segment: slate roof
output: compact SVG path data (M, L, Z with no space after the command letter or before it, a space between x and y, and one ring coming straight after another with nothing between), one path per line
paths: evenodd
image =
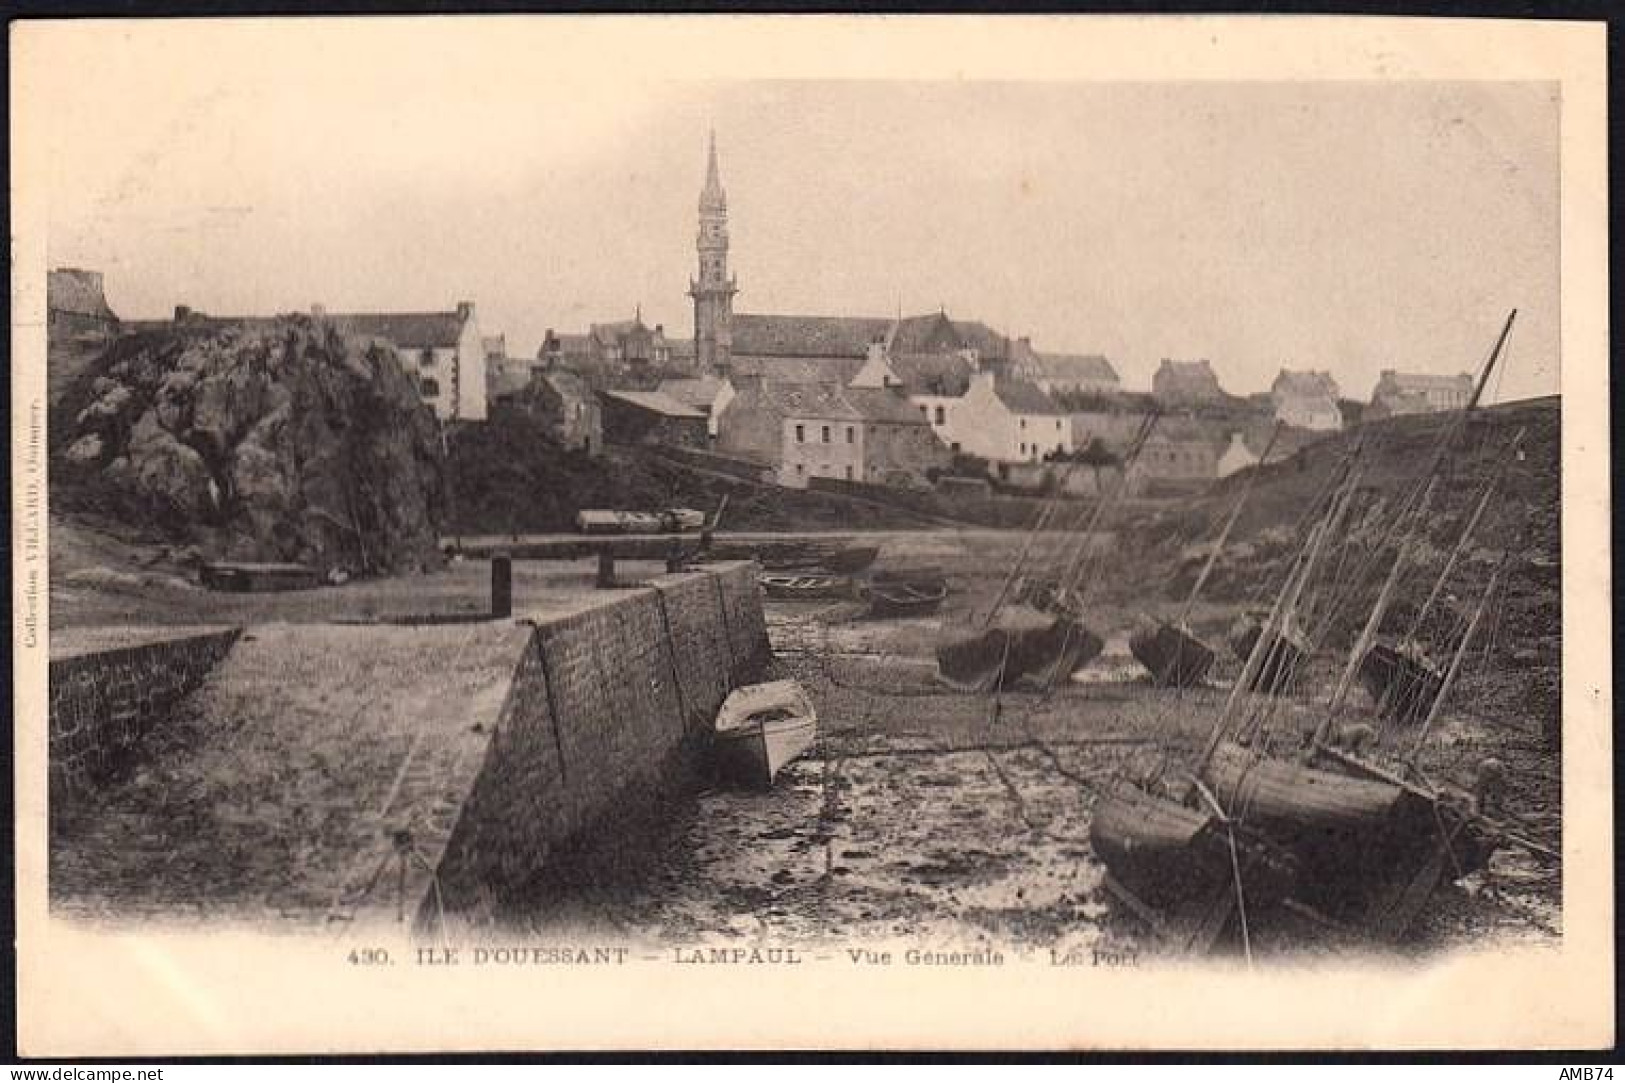
M1307 398L1329 398L1335 400L1339 393L1338 384L1328 371L1297 371L1283 368L1272 385L1272 394L1287 394Z
M928 425L927 421L916 406L904 395L892 390L876 388L846 388L841 391L842 396L866 421L886 423Z
M698 418L703 419L706 415L660 391L633 391L618 390L600 392L605 398L614 399L647 411L675 418Z
M463 323L454 311L444 312L409 313L345 314L329 316L330 320L341 334L354 337L385 339L402 349L432 347L445 348L457 345Z
M1069 412L1060 406L1036 385L1022 380L1007 379L995 381L993 389L996 396L1007 408L1016 413L1030 415L1044 415L1067 416Z
M657 390L688 406L707 411L711 408L723 383L720 377L709 375L696 378L662 380Z
M736 356L730 362L732 373L743 376L759 376L770 382L804 384L830 382L847 383L858 372L863 363L863 359L851 357L834 357L815 359L787 357L783 358L743 357Z
M974 368L967 359L956 353L928 353L924 354L897 354L889 358L892 370L903 384L915 393L927 394L960 395L967 389Z
M116 321L116 316L110 308L100 287L100 276L68 268L48 271L47 286L48 310Z
M1120 377L1105 356L1097 354L1067 354L1040 352L1037 357L1046 377L1058 381L1107 381L1116 383Z
M733 356L761 356L865 358L870 343L885 338L894 321L884 318L828 316L762 315L735 313L731 320Z
M1437 389L1453 390L1464 387L1471 389L1474 383L1473 375L1466 373L1450 376L1430 374L1416 374L1385 371L1380 382L1385 390L1391 389L1401 391L1423 391Z
M1216 379L1216 375L1212 369L1209 360L1185 361L1163 358L1159 370L1173 376L1190 377L1206 379L1210 377Z

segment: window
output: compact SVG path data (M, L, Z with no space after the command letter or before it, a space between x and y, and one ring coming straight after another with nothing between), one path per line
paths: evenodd
M1024 431L1027 427L1027 419L1023 416L1019 421L1019 427Z
M845 431L846 443L850 445L855 443L855 430L853 426L847 426Z
M935 406L935 423L940 425L945 423L945 409L942 405Z
M798 476L804 474L804 465L798 462L795 466L795 471Z
M950 445L951 452L957 454L961 452L961 444L958 442L952 442Z
M1020 445L1020 453L1024 456L1027 452L1027 445L1024 441Z
M821 442L825 444L830 443L831 437L830 427L824 424L821 428Z
M432 348L425 348L421 351L420 358L420 363L423 368L433 368L436 362L434 351Z
M1060 431L1062 427L1062 423L1061 419L1057 418L1055 422L1055 427L1057 431Z
M798 423L795 427L795 440L797 444L804 443L804 426Z
M929 418L929 410L926 404L917 404L922 416Z
M845 476L846 480L853 480L853 468L849 465L845 467Z
M424 377L420 379L420 389L423 396L427 398L436 398L439 394L439 388L438 381L431 377Z

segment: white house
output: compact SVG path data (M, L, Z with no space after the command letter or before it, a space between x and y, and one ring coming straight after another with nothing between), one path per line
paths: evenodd
M992 372L975 373L964 396L915 395L910 397L940 438L952 450L999 462L1035 461L1057 452L1069 452L1074 448L1070 415L1034 384L1019 380L997 380Z
M487 361L473 302L459 302L453 311L418 313L376 313L335 315L330 318L337 329L348 336L385 342L394 347L408 371L416 377L421 395L441 420L484 420L487 415L486 375ZM326 315L317 307L315 316Z
M1292 427L1317 431L1336 431L1342 428L1342 415L1338 403L1340 391L1335 379L1327 372L1287 370L1283 368L1272 385L1271 394L1277 420Z

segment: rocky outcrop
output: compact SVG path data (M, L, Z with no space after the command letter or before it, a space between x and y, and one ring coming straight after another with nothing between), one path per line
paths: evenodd
M414 380L389 347L348 341L326 323L295 316L246 327L175 328L124 337L92 364L65 394L53 420L53 495L64 507L102 513L198 546L206 556L223 559L290 561L353 571L400 572L437 565L443 490L441 441L432 411L422 403Z

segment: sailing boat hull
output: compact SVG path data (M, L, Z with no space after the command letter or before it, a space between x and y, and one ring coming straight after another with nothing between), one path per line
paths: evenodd
M1160 623L1153 629L1143 629L1129 638L1130 653L1149 671L1154 683L1163 686L1188 687L1201 683L1214 661L1214 651L1175 625Z
M1369 833L1385 826L1402 794L1399 786L1321 769L1280 757L1263 755L1228 740L1217 745L1203 775L1227 810L1262 830L1289 836L1302 835L1315 839L1325 835Z
M1275 695L1286 695L1296 690L1300 685L1305 663L1310 653L1309 645L1298 635L1289 632L1276 634L1265 649L1266 653L1256 675L1250 684L1249 691ZM1263 631L1262 625L1249 621L1233 634L1230 643L1235 656L1244 661L1250 657Z
M1402 725L1415 725L1426 717L1443 686L1443 674L1427 659L1378 642L1362 657L1357 677L1377 705L1380 715Z
M1096 803L1090 826L1090 841L1095 854L1120 882L1151 905L1161 906L1210 893L1228 873L1227 856L1219 850L1214 817L1127 783L1121 783L1104 792Z
M954 689L967 692L986 692L1002 686L1007 687L1023 677L1062 681L1102 652L1103 641L1079 621L1068 617L1050 617L1034 614L1039 620L1003 624L945 643L937 652L939 679Z

